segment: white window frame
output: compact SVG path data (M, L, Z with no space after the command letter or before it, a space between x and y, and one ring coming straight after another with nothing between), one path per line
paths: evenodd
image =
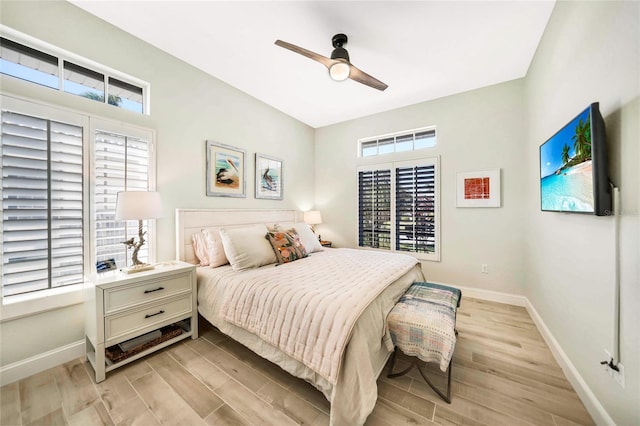
M5 297L0 297L0 322L27 316L84 302L84 286L96 277L95 252L95 226L94 222L95 210L92 200L95 195L94 147L95 129L106 130L139 136L150 137L149 172L150 191L155 189L156 175L156 166L155 131L144 127L122 123L85 113L20 97L0 93L0 104L3 110L10 110L21 114L80 125L83 127L83 155L88 160L83 162L84 175L89 177L83 187L83 209L84 213L83 224L85 231L83 237L84 255L84 283L76 284ZM157 254L155 220L149 223L147 243L150 261L155 262ZM2 239L2 230L0 226L0 250ZM2 262L0 262L0 276L2 273Z
M441 242L440 233L441 229L440 210L440 160L439 156L434 156L401 161L396 161L364 165L357 167L356 174L356 200L358 200L359 194L359 172L364 171L382 170L387 169L391 170L391 222L390 237L391 245L389 250L365 247L360 246L359 237L359 205L356 209L356 216L355 247L365 250L386 251L401 253L416 257L421 260L434 261L440 261L441 253ZM435 204L434 208L435 214L435 253L419 253L400 250L396 250L396 168L401 167L409 167L419 165L435 165Z
M13 41L54 56L58 57L59 81L58 88L54 90L76 96L64 91L64 72L63 65L64 61L70 62L97 72L103 74L105 87L104 103L108 105L108 97L109 89L108 78L112 77L122 81L142 88L143 106L143 110L141 115L151 115L150 98L150 84L147 82L73 53L18 31L4 25L0 24L0 35ZM9 76L3 74L3 78L18 78ZM135 114L139 114L124 108L119 108L125 111L129 111Z
M428 126L419 128L390 133L359 139L357 145L357 156L363 159L370 158L374 158L382 156L389 156L403 153L421 151L437 148L437 131L436 126ZM415 135L424 132L433 132L436 139L436 144L432 147L420 148L416 149L415 144L411 150L396 151L397 139L402 137L411 136L415 142ZM374 155L363 156L363 145L370 142L380 143L379 142L386 139L393 139L394 151L387 153L377 153Z

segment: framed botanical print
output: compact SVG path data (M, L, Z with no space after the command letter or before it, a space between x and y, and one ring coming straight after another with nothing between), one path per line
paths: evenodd
M206 196L213 196L238 197L246 197L246 178L245 161L246 151L242 149L208 140L206 142Z
M282 171L283 161L280 159L257 153L255 155L255 199L270 199L283 200L283 173Z

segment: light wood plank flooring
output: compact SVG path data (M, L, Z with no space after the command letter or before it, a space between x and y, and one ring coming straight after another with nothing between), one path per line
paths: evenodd
M104 382L95 385L92 367L82 359L72 361L1 388L1 425L180 425L328 425L329 405L321 393L305 382L293 377L202 322L201 337L195 340L187 340L108 374ZM443 425L593 425L592 420L563 374L524 308L464 298L457 319L458 341L454 357L452 404L447 404L436 396L415 370L400 378L388 379L383 375L378 382L378 402L366 425L436 424ZM437 369L429 367L439 381L445 378Z

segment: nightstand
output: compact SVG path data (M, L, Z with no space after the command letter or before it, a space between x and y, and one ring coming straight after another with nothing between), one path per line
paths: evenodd
M321 239L320 244L324 247L332 247L332 242L330 241L322 241Z
M106 373L183 339L190 337L194 339L198 337L196 269L194 265L177 261L156 264L155 269L131 274L115 271L99 274L94 282L85 288L86 319L85 323L86 343L86 355L94 370L97 383L105 379Z

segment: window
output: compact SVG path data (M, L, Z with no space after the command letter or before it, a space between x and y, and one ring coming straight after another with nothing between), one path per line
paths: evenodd
M400 132L392 134L362 139L359 142L359 155L363 157L378 156L397 152L412 151L436 147L436 131L435 127L428 127L409 131Z
M114 258L119 267L129 266L131 260L126 247L122 242L129 237L137 235L138 221L116 221L115 216L117 192L128 190L148 190L150 183L150 143L149 138L143 138L114 133L102 130L95 130L95 173L96 177L95 194L96 259L98 261ZM145 263L149 258L148 245L144 245L137 256ZM147 221L143 221L143 225L146 232Z
M0 71L4 74L19 78L52 88L56 88L59 86L58 65L58 60L56 57L20 44L5 38L0 38Z
M387 249L391 249L391 172L390 168L367 170L361 170L358 175L359 225L359 246L372 248Z
M20 114L2 110L1 116L2 126L1 162L2 166L2 239L3 254L2 277L3 296L7 296L75 284L82 283L84 272L83 250L84 246L83 149L83 128L79 126Z
M115 222L116 192L123 190L153 190L155 168L153 152L153 132L147 129L44 106L2 95L0 99L0 162L2 177L0 196L2 215L0 242L2 257L1 277L3 305L47 295L70 292L76 284L81 286L85 277L94 272L96 259L116 258L118 267L126 267L131 258L123 241L137 234L138 221ZM153 262L154 229L144 221L147 243L139 253L141 259Z
M439 165L437 157L412 161L391 163L372 166L362 166L358 170L358 246L368 248L414 253L421 259L432 260L440 260L439 235L439 199L438 184Z
M70 93L94 100L104 102L105 86L104 79L104 75L84 67L72 63L64 60L64 91Z
M149 113L148 102L145 102L145 96L149 89L148 84L96 63L4 27L3 32L12 34L11 38L5 37L0 37L0 73L35 83L58 90L139 113Z

